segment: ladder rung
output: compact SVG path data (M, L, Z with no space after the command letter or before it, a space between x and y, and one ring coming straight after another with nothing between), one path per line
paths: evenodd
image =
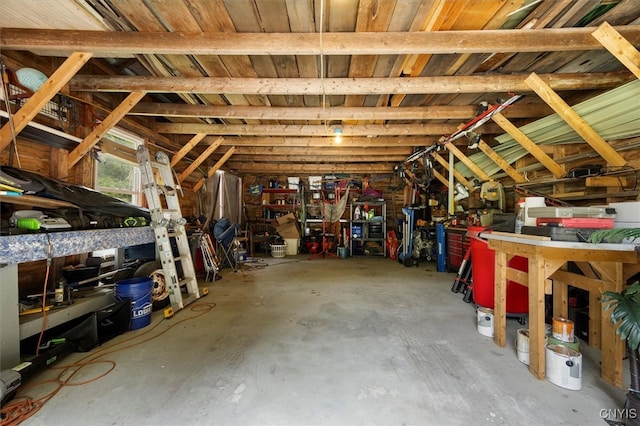
M164 209L163 208L162 213L180 213L180 210L176 209Z
M189 259L189 256L187 255L182 255L174 258L174 262L182 261L185 260Z
M195 279L191 277L184 277L183 279L179 281L179 286L182 286L187 284L191 282L197 283Z

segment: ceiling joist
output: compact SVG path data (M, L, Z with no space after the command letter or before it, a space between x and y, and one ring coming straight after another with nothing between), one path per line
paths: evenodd
M207 32L189 33L177 31L171 32L115 32L12 28L3 28L0 38L0 48L18 50L45 50L49 53L66 54L71 50L93 51L95 56L130 57L136 54L196 55L392 55L449 54L453 52L460 54L503 52L511 53L592 50L603 49L601 45L591 37L591 28L565 28L517 30L381 32L325 32L321 36L317 33L277 33ZM636 26L615 27L625 38L634 43L640 43L640 29Z
M144 91L150 93L248 94L257 95L347 95L415 94L486 93L532 92L530 88L524 81L527 76L514 74L506 75L495 74L489 77L480 75L470 76L404 77L368 78L255 78L195 77L156 77L80 75L73 78L69 84L70 91L115 92ZM616 87L631 80L634 76L627 71L611 73L586 73L544 74L539 77L554 90L606 89Z
M597 30L592 33L592 36L598 40L602 45L622 63L638 78L640 79L640 52L614 28L606 22L599 26Z

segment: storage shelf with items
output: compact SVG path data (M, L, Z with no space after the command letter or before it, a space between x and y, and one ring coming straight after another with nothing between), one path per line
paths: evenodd
M298 218L301 205L299 192L298 189L282 188L266 188L262 190L260 210L260 217L262 221L271 221L276 219L289 213L293 213Z
M376 256L386 256L386 247L385 240L387 224L386 223L386 203L383 201L370 201L366 202L353 202L350 206L350 254L353 256L363 255Z

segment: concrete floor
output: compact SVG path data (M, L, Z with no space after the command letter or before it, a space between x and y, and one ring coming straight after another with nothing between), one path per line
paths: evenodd
M436 272L435 264L427 261L409 269L391 260L378 258L314 259L301 255L278 259L262 257L263 268L249 267L235 273L223 269L223 280L201 284L210 288L210 294L165 321L157 311L150 326L124 334L94 350L109 352L115 343L138 336L127 343L149 340L129 349L101 356L116 363L115 369L105 376L88 384L64 388L24 425L433 425L456 424L537 425L604 425L600 411L622 407L625 391L608 385L599 378L599 351L588 350L583 353L582 391L571 391L532 377L525 365L518 361L514 347L516 329L521 327L516 320L508 320L509 344L502 349L477 331L475 307L450 291L455 274ZM107 370L106 364L97 364L82 369L74 379L90 380ZM71 362L87 355L74 353L63 361ZM215 304L214 308L204 313L202 303ZM39 380L57 374L52 370L42 375Z

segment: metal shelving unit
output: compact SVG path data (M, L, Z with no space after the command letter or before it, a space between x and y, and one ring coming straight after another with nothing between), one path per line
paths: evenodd
M385 239L387 228L386 221L387 217L386 202L382 201L369 201L367 202L354 202L350 204L350 238L349 251L351 256L368 255L386 257L386 248ZM368 212L373 211L373 219L369 218L368 213L365 214L365 207ZM361 212L361 217L357 218L355 213L358 208ZM374 225L380 225L379 227Z

